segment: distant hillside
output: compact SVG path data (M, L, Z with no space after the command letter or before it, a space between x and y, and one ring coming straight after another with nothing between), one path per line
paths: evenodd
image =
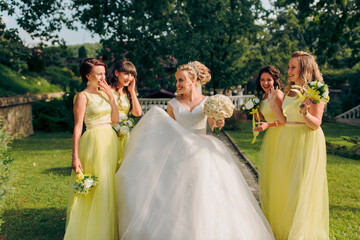
M87 52L87 57L91 58L95 58L98 57L99 53L102 48L102 44L100 43L88 44L90 43L84 43L86 44L76 45L71 45L67 46L69 50L71 53L72 57L77 58L78 56L79 47L84 46Z
M54 92L67 91L70 87L75 86L80 84L80 78L75 77L73 73L70 70L56 67L51 67L47 68L44 72L40 73L25 72L20 74L16 72L4 65L0 64L0 97L14 96L29 93L49 93Z

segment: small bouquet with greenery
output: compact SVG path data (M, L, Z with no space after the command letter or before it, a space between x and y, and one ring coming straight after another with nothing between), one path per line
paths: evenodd
M209 117L214 119L215 123L219 120L232 117L233 111L235 107L232 102L230 98L224 95L219 94L215 94L217 95L210 96L204 104L203 113ZM219 134L220 130L220 128L215 125L214 130L214 134Z
M133 119L129 117L123 116L124 117L120 117L119 122L113 125L113 129L115 130L119 137L127 135L135 125L135 123Z
M302 102L305 98L309 98L312 99L312 104L317 104L321 102L329 102L329 89L328 85L321 82L317 80L318 81L312 81L307 84L308 88L301 87L296 85L292 86L292 91L296 92L302 100L301 100ZM300 109L304 106L300 105ZM300 93L302 89L302 91L304 94Z
M95 187L99 182L97 177L93 176L90 174L83 174L83 172L79 169L78 168L78 173L76 176L75 182L73 185L73 189L75 193L80 194L85 194L85 195L89 193L91 189Z
M260 121L260 117L259 113L260 103L261 102L259 98L255 97L251 97L246 100L242 107L243 110L249 112L252 116L252 122L253 130L255 127L255 114L259 123ZM253 131L253 139L251 143L255 143L256 139L256 138L259 134L259 132L257 131Z

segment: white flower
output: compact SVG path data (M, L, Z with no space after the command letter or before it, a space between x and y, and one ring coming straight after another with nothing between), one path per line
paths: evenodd
M318 82L317 85L317 87L322 87L324 84L322 82Z
M121 122L127 119L127 117L125 116L120 116L119 118L119 122Z
M311 81L309 84L312 86L314 86L316 82L317 81Z
M329 97L329 91L330 90L326 89L322 96L326 99Z
M129 133L130 132L130 128L127 126L121 126L119 131L120 131L121 134L125 135Z
M121 127L119 123L117 123L113 125L113 129L117 132L119 131Z
M93 185L94 181L91 179L85 179L84 182L84 187L87 188L91 188Z
M248 110L252 109L255 105L254 104L251 100L249 101L247 101L245 105L245 108Z
M212 103L208 105L208 108L213 111L215 111L217 108L218 107L214 104Z
M255 98L252 100L256 103L259 103L261 101L257 98Z
M132 121L128 120L124 122L124 124L130 127L134 126L133 125Z

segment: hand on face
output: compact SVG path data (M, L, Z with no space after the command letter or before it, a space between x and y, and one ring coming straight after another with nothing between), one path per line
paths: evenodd
M135 92L135 90L136 82L135 77L130 83L128 87L128 89L130 93Z
M101 79L98 81L99 87L100 90L105 92L109 97L110 98L114 97L113 96L111 89L111 88L105 80L106 79Z

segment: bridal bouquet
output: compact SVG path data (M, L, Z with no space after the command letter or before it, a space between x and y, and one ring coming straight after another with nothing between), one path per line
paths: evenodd
M255 127L255 114L257 117L259 123L260 121L259 109L260 107L260 99L256 97L251 97L245 101L245 103L242 107L242 109L249 112L252 116L252 125L254 129ZM253 139L251 143L255 143L256 139L256 138L259 134L259 132L255 131L253 131Z
M85 195L89 193L91 189L95 187L99 182L97 177L93 176L90 174L83 174L81 170L79 168L78 171L79 172L76 176L75 182L73 185L73 189L75 193L80 194L85 194Z
M219 120L221 120L225 118L230 118L232 115L235 107L232 102L230 98L224 95L219 94L215 94L217 95L210 96L207 100L204 105L203 113L209 117L214 119L215 123ZM220 128L215 125L214 130L214 134L219 134L220 130Z
M113 128L120 137L128 134L135 125L135 123L133 119L125 116L121 117L120 116L119 122L113 125Z

